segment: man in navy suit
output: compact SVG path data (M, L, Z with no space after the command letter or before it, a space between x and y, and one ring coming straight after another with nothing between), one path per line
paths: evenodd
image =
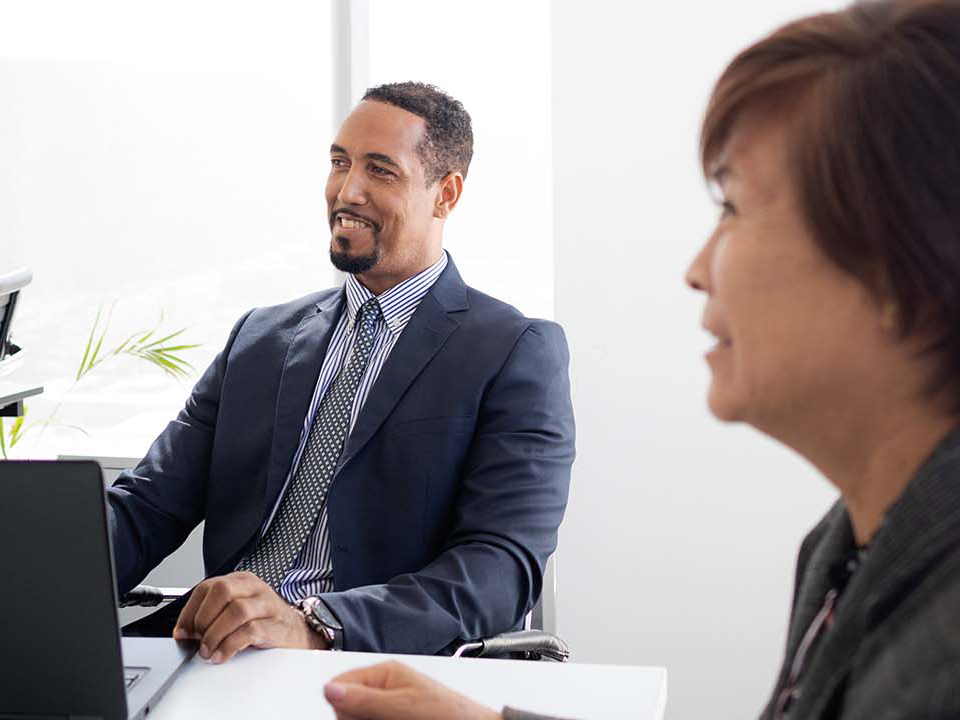
M564 333L556 323L525 318L515 309L466 286L442 244L443 223L459 201L472 154L471 120L461 104L429 85L401 83L371 89L342 125L332 147L327 191L332 263L348 275L344 286L245 314L233 328L225 347L197 383L182 412L165 429L136 468L122 475L108 495L120 591L129 590L205 520L203 551L207 578L184 600L139 623L140 633L163 632L201 641L200 655L221 663L245 647L306 647L387 652L443 653L460 642L518 628L541 592L544 564L554 549L567 498L575 442Z

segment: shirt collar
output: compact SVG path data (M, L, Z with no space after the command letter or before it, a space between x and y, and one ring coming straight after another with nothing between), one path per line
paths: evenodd
M426 269L400 283L377 296L359 282L354 275L347 275L345 286L347 304L348 322L351 329L360 307L369 299L377 297L387 328L395 335L399 336L416 310L420 302L436 281L448 263L448 255L444 249L438 261Z

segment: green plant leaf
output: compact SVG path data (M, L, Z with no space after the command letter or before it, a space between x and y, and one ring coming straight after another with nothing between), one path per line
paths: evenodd
M188 364L187 361L174 354L176 347L161 347L157 348L153 348L147 352L160 354L169 359Z
M181 334L187 330L186 326L164 337L154 341L146 345L141 346L141 349L147 349L161 344Z
M192 346L171 346L157 349L161 353L175 359L180 362L188 366L192 366L185 358L181 358L178 353L177 355L173 354L178 351Z
M87 369L83 372L88 372L98 364L97 359L99 353L109 328L112 317L112 314L116 303L114 301L111 305L106 318L96 346L95 347L92 355L89 360Z
M79 380L83 374L93 341L93 339L101 317L102 306L98 306L98 309L94 324L91 328L90 332L82 360L75 379Z
M166 358L161 354L154 351L145 351L139 354L144 359L162 369L166 372L176 375L182 371L179 367Z
M92 354L88 362L88 366L84 372L84 373L88 372L94 368L97 364L96 360L104 339L105 334L106 330L104 329L103 334L102 332Z
M16 418L12 426L10 436L10 446L13 447L22 436L21 431L27 411L26 404L23 410L23 414Z
M166 353L187 349L191 349L196 348L201 346L201 344L188 344L184 345L174 346L169 346L161 348L158 348L158 350Z
M89 437L91 435L83 427L60 421L52 416L35 422L36 425L41 425L45 427L62 427L79 431L80 432Z
M128 337L118 346L114 349L112 354L115 355L119 354L123 352L127 346L133 339L137 334L136 332Z
M182 360L174 358L171 358L161 355L157 357L157 361L163 365L163 367L168 368L172 374L178 377L186 377L188 373Z
M111 350L103 350L116 302L115 300L110 306L105 318L103 305L99 306L87 340L80 366L73 383L66 391L47 419L30 422L25 427L21 421L8 430L0 422L0 432L9 431L2 439L4 444L0 449L5 456L7 445L11 446L29 429L39 425L41 436L48 426L55 424L86 432L82 427L61 423L55 419L56 413L65 398L85 375L111 358L120 355L127 355L145 360L176 379L187 378L195 369L193 365L175 353L200 347L200 343L194 344L164 345L188 330L186 326L159 338L151 340L158 334L165 321L165 311L160 308L160 321L151 329L132 333Z
M22 437L25 430L24 424L24 420L27 413L27 405L25 404L23 408L23 414L17 417L6 428L6 418L0 418L0 455L2 455L3 459L7 459L7 450L13 448Z

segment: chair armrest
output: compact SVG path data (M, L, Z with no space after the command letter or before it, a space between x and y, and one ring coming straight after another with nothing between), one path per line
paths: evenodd
M553 634L537 630L524 630L505 633L462 645L454 652L454 657L475 657L490 658L518 656L523 659L534 660L547 659L565 663L569 656L569 647L563 640Z
M118 607L154 607L175 600L187 592L190 588L170 587L156 587L148 585L138 585L120 598Z

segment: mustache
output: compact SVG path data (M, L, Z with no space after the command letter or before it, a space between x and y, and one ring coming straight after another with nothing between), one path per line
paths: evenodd
M336 210L329 216L329 224L332 231L338 217L342 216L361 221L370 225L374 232L377 233L381 231L381 225L375 221L361 214L340 209L341 210Z

